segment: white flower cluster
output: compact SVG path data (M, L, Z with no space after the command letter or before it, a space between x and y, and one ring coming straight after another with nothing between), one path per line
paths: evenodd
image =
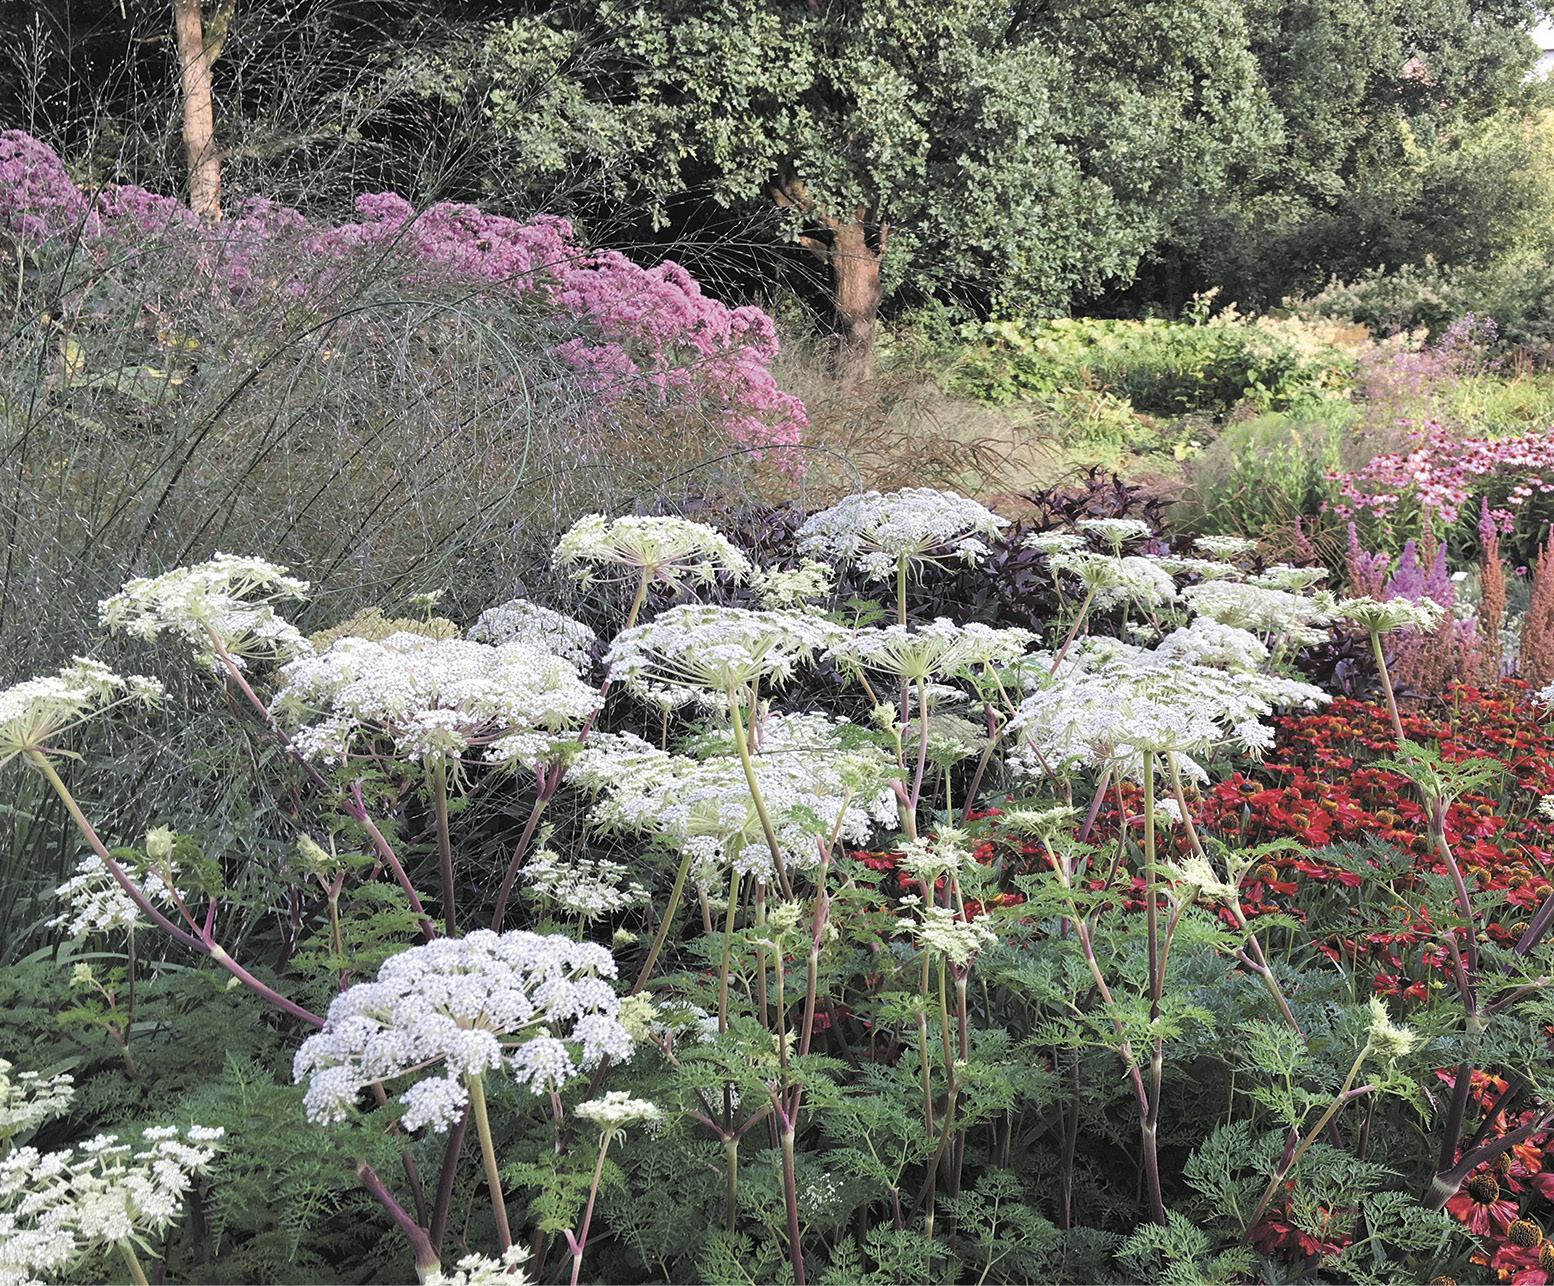
M616 636L605 658L611 677L638 692L676 704L692 696L700 700L704 693L724 693L758 680L786 681L799 666L811 663L816 652L844 637L845 630L819 617L793 610L755 610L709 605L681 605Z
M1120 518L1080 519L1075 525L1081 530L1095 535L1115 549L1129 542L1148 538L1153 532L1143 520Z
M541 849L534 853L521 872L532 885L532 896L545 899L566 915L587 923L645 903L650 895L639 883L628 879L629 867L606 859L586 858L563 861L553 850Z
M1053 677L1025 698L1011 727L1025 747L1027 738L1053 768L1112 762L1123 775L1139 777L1145 754L1176 753L1189 773L1203 775L1192 756L1233 741L1256 757L1272 744L1273 732L1263 721L1277 707L1311 707L1330 698L1319 688L1279 676L1203 662L1208 659L1240 667L1257 655L1258 640L1195 627L1173 632L1153 652L1111 639L1097 639L1071 652ZM1010 765L1022 771L1036 772L1040 761L1015 749Z
M500 1259L492 1259L476 1253L463 1256L457 1261L457 1270L451 1275L445 1274L440 1267L427 1274L421 1281L421 1286L530 1286L533 1280L522 1268L530 1253L526 1245L515 1243L504 1251Z
M692 870L700 887L709 887L719 880L718 871L731 863L743 874L770 875L771 860L740 759L728 753L703 760L667 753L627 733L591 737L570 772L573 782L602 793L592 818L603 827L661 834L697 858ZM844 746L846 723L820 715L768 716L752 766L786 866L809 869L819 862L817 839L837 832L850 843L867 843L877 825L897 821L895 798L888 785L896 770L887 756L873 744Z
M758 571L752 578L752 584L760 595L763 606L770 608L794 607L802 603L821 599L830 594L834 584L834 571L830 565L805 558L797 569Z
M579 1104L574 1110L574 1116L594 1122L605 1136L609 1137L630 1126L643 1125L654 1131L663 1121L663 1112L650 1101L633 1098L627 1091L611 1091L599 1099L591 1099Z
M1177 592L1171 575L1156 558L1140 555L1119 557L1077 551L1052 555L1048 561L1052 570L1066 572L1076 577L1094 596L1094 606L1101 611L1128 601L1150 611L1175 603Z
M465 635L470 641L498 645L513 641L525 642L570 662L581 671L590 666L597 636L591 628L569 616L518 597L483 612Z
M164 630L183 635L193 646L198 660L219 669L217 647L225 651L240 669L247 658L270 657L282 660L311 653L312 647L299 631L276 612L272 604L279 599L302 599L308 588L307 582L285 576L286 569L260 559L217 553L212 560L155 577L133 579L117 594L99 603L102 623L149 640Z
M73 1076L61 1073L45 1080L36 1071L22 1071L11 1077L12 1063L0 1057L0 1154L8 1149L12 1139L33 1129L44 1121L63 1114L67 1110L74 1096Z
M98 661L78 657L54 675L33 678L0 691L0 767L25 751L46 746L50 739L123 700L149 704L160 698L164 689L156 680L142 676L119 677Z
M300 754L333 762L344 758L357 738L388 737L402 756L432 762L455 759L474 746L485 745L488 761L532 763L546 755L553 737L580 725L599 705L599 692L581 680L571 663L527 643L514 641L495 646L458 639L436 639L399 632L379 642L349 637L339 639L321 654L292 662L282 669L283 682L269 707L282 723L298 729L294 739Z
M140 921L140 909L96 854L90 854L78 863L73 877L55 889L55 894L69 904L69 910L49 922L50 928L65 927L72 937L132 928ZM149 870L140 879L130 878L151 903L171 906L182 896L154 870Z
M619 1000L607 979L617 975L614 959L606 948L557 935L479 930L459 939L441 939L397 953L383 964L375 981L355 984L332 1000L324 1028L304 1041L294 1059L294 1080L310 1079L303 1103L310 1120L325 1124L346 1118L364 1086L440 1063L446 1067L445 1078L417 1081L399 1099L409 1107L403 1122L408 1130L427 1125L440 1132L449 1129L469 1100L462 1078L504 1066L540 1095L606 1055L619 1061L631 1058L633 1039L618 1020ZM501 1038L523 1037L517 1046Z
M1216 559L1230 559L1254 552L1258 547L1258 541L1236 536L1199 536L1194 543L1197 549Z
M144 1130L145 1149L137 1151L113 1135L99 1135L78 1148L45 1154L26 1146L0 1160L0 1282L31 1282L33 1273L59 1273L91 1248L123 1242L163 1229L178 1217L192 1173L203 1171L214 1157L223 1130L194 1126L183 1132L171 1126Z
M915 681L947 676L979 665L1006 666L1023 657L1037 635L1020 628L995 628L979 623L959 625L942 616L928 625L869 627L839 638L828 650L827 656L841 663L892 674Z
M1180 895L1187 899L1198 897L1228 906L1234 906L1239 900L1237 886L1221 878L1207 858L1195 855L1188 855L1177 862L1161 864L1160 870L1172 884L1188 891Z
M921 949L941 954L953 966L964 968L979 951L998 940L998 935L982 921L967 921L956 918L948 908L937 906L923 908L923 918L913 929L915 939Z
M1187 627L1178 628L1160 642L1153 651L1158 661L1209 667L1234 672L1251 672L1259 670L1269 659L1269 650L1256 636L1245 630L1221 624L1205 616L1194 617Z
M902 559L917 560L953 555L972 565L991 551L977 535L994 536L1009 522L973 500L930 488L910 488L885 495L875 491L849 496L835 506L811 516L797 532L800 551L824 553L843 560L854 560L870 578L883 579L895 574Z
M1194 612L1223 624L1257 633L1267 638L1281 637L1294 646L1308 646L1325 640L1337 609L1335 598L1327 591L1305 596L1250 583L1222 580L1190 586L1182 591L1182 597Z
M1445 610L1427 597L1416 601L1403 598L1378 601L1369 597L1359 597L1344 600L1337 605L1337 614L1366 630L1380 634L1405 629L1431 632L1440 622Z
M677 517L622 517L612 521L599 514L586 515L562 536L552 556L555 566L568 567L585 583L594 577L590 565L611 565L632 569L650 580L675 586L687 575L702 582L712 582L720 571L740 580L753 570L749 559L728 538L710 526Z

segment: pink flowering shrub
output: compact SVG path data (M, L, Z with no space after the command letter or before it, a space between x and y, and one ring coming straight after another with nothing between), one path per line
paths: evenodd
M731 308L705 295L689 272L673 261L645 269L618 252L580 248L568 220L543 216L526 223L446 202L417 213L406 200L389 192L358 197L355 222L316 225L295 209L257 198L238 204L234 217L208 228L177 202L135 186L109 185L87 194L70 179L56 154L24 132L0 132L0 227L32 246L73 242L95 262L133 265L146 255L188 262L194 283L223 288L239 309L254 290L275 291L322 311L345 303L365 264L394 273L409 286L445 284L537 298L554 309L557 335L550 349L573 370L590 395L604 402L633 397L654 406L710 406L736 443L758 450L776 448L791 468L805 415L801 402L778 388L768 367L779 347L770 316L755 307Z

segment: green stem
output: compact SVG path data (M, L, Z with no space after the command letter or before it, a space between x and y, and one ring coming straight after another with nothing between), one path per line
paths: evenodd
M1395 696L1380 641L1379 631L1371 630L1370 639L1398 744L1400 749L1405 739Z
M1243 1240L1257 1224L1266 1210L1279 1186L1331 1119L1350 1098L1350 1089L1364 1061L1372 1050L1368 1042L1358 1054L1341 1088L1321 1117L1290 1156L1288 1161L1281 1163L1264 1192L1248 1223L1243 1236Z
M511 1237L489 1122L481 1075L468 1075L466 1079L472 1114L475 1120L497 1231L500 1250L504 1252L511 1246Z
M669 899L649 953L630 994L639 994L643 989L663 947L674 918L693 857L688 850L683 856Z
M115 1243L123 1258L134 1286L148 1286L147 1278L131 1244L128 1240L120 1240Z
M445 759L439 758L433 770L432 781L436 817L441 881L444 901L446 934L450 937L457 935L455 895L447 801L447 769Z
M896 584L897 610L898 623L904 627L907 622L906 596L908 561L903 555L898 561Z
M741 880L737 869L731 868L729 897L723 942L719 984L719 998L718 1029L720 1033L727 1031L727 1005L730 975L731 945L735 919L738 906L738 894Z
M743 723L737 692L730 688L727 694L729 698L734 740L740 756L747 782L761 827L772 857L779 884L785 898L792 898L791 887L786 874L778 842L757 781Z

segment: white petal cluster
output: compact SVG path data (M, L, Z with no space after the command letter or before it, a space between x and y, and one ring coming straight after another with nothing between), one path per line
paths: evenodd
M650 1101L633 1098L627 1091L610 1091L601 1098L588 1100L574 1108L574 1116L594 1122L607 1137L628 1127L642 1125L653 1130L663 1121L663 1112Z
M840 663L892 674L914 681L938 678L980 665L1005 666L1024 656L1036 636L1032 632L1017 628L997 629L978 622L960 626L943 617L922 626L893 625L860 629L833 642L827 655Z
M1256 757L1272 744L1273 730L1263 722L1279 706L1311 707L1330 698L1319 688L1280 676L1222 668L1185 659L1191 648L1148 651L1114 640L1097 640L1072 652L1049 680L1025 698L1011 727L1020 739L1009 761L1018 771L1037 772L1040 763L1029 749L1032 744L1053 768L1112 762L1123 775L1136 778L1142 771L1144 754L1176 753L1189 772L1202 775L1192 757L1220 745L1235 744ZM1225 660L1235 660L1235 648L1218 649Z
M919 947L924 950L942 954L951 965L964 968L979 951L998 940L998 935L982 921L969 922L957 918L947 907L931 906L923 909L923 919L914 928L914 936Z
M91 854L79 861L73 877L55 889L55 895L68 902L69 910L48 923L51 928L64 927L74 937L130 928L140 922L140 909L98 856ZM140 878L128 876L153 905L171 906L182 897L154 870L149 870Z
M350 637L337 640L323 653L288 663L270 709L282 723L298 730L293 740L303 755L331 762L342 759L358 739L388 738L402 757L431 762L458 758L474 746L486 746L488 760L533 762L543 757L553 736L576 728L599 707L599 695L566 660L525 642L513 641L496 646L459 639L435 639L413 633L396 633L379 642Z
M514 1243L497 1260L477 1254L464 1255L457 1262L457 1271L448 1276L439 1268L428 1273L421 1281L421 1286L530 1286L533 1280L522 1268L530 1253L526 1245Z
M1440 622L1444 609L1427 597L1416 601L1403 598L1378 601L1369 597L1359 597L1344 600L1338 604L1337 611L1339 615L1368 631L1380 634L1405 629L1412 629L1427 632L1433 631Z
M1133 541L1147 539L1153 532L1143 520L1120 518L1080 519L1076 524L1079 530L1096 535L1106 543L1116 548Z
M1327 569L1320 567L1298 567L1283 563L1272 565L1251 579L1251 583L1271 588L1297 593L1312 588L1327 577Z
M964 832L942 827L932 838L926 837L903 841L898 848L901 858L900 865L916 879L926 884L931 884L945 874L959 871L971 857Z
M1154 650L1155 655L1161 662L1172 661L1189 665L1205 666L1232 672L1252 672L1260 669L1269 659L1269 651L1257 636L1244 629L1222 624L1207 617L1200 616L1193 619L1188 626L1179 628L1161 640Z
M468 1101L462 1078L505 1066L537 1093L546 1093L601 1057L630 1058L633 1040L618 1020L619 1001L608 979L617 975L613 958L606 948L556 935L480 930L460 939L441 939L398 953L383 964L375 981L354 984L331 1002L324 1028L305 1041L294 1058L294 1079L310 1081L303 1103L310 1120L325 1124L346 1118L365 1085L440 1064L446 1076L416 1083L400 1098L408 1107L405 1128L449 1129Z
M569 662L581 671L590 666L597 636L591 628L569 616L521 598L516 598L482 613L465 635L470 641L498 645L517 640L539 648Z
M21 1148L0 1160L0 1282L29 1282L35 1274L58 1274L88 1250L161 1231L178 1217L192 1174L208 1168L223 1130L194 1126L183 1132L171 1126L145 1130L143 1149L138 1151L115 1136L99 1135L78 1148L43 1154L30 1147Z
M771 859L740 759L730 752L703 759L667 753L627 733L591 737L570 771L573 782L601 793L592 818L602 827L660 834L697 857L692 873L703 888L720 882L719 871L731 864L743 874L770 875ZM877 825L897 822L895 798L888 784L897 770L883 751L871 744L847 745L849 724L819 715L771 716L764 723L753 769L786 866L807 869L819 864L818 838L837 832L850 843L867 843Z
M1034 532L1025 537L1022 542L1023 546L1048 555L1067 553L1086 548L1087 541L1077 534L1058 530Z
M1241 537L1224 535L1199 536L1194 543L1196 548L1216 559L1230 559L1253 552L1258 548L1258 541Z
M67 1110L74 1096L73 1077L68 1074L58 1074L45 1081L36 1071L24 1071L11 1075L13 1064L0 1058L0 1151L4 1151L14 1138L31 1130L44 1121L63 1114Z
M752 577L752 584L760 595L763 606L770 608L794 607L803 603L822 599L829 595L834 585L834 570L830 565L805 558L797 569L759 571Z
M1176 602L1177 592L1171 574L1153 556L1133 555L1119 557L1076 551L1071 553L1053 555L1048 561L1052 570L1066 572L1076 577L1089 590L1094 592L1094 606L1101 611L1126 602L1151 611Z
M1181 595L1193 612L1221 623L1250 631L1268 638L1280 637L1296 646L1308 646L1324 640L1338 608L1333 596L1325 592L1305 596L1254 584L1230 581L1212 581L1184 588Z
M759 680L786 681L799 667L811 663L816 653L845 636L845 630L822 618L794 610L756 610L710 605L681 605L618 635L605 656L611 678L645 694L682 691L723 693Z
M1239 900L1237 886L1221 878L1207 859L1196 855L1188 855L1176 863L1161 865L1161 871L1172 884L1186 887L1189 891L1185 897L1201 897L1210 901L1232 906Z
M831 508L812 515L797 532L799 550L819 553L854 562L870 577L882 580L896 573L901 559L912 561L953 555L972 565L991 552L979 536L994 536L1009 522L973 500L948 492L927 488L910 488L885 495L875 491L850 496Z
M287 569L259 559L218 553L209 561L154 577L130 580L119 593L99 603L101 621L106 625L149 640L164 630L180 634L193 645L197 659L218 669L217 647L225 651L239 669L249 658L268 657L283 660L309 654L313 648L297 629L276 612L272 603L282 599L300 599L306 594L308 583L285 575Z
M549 849L541 849L532 856L520 873L532 886L531 897L542 898L563 914L587 923L645 903L650 895L639 883L628 879L630 869L623 864L600 858L580 858L565 860Z
M593 567L603 565L632 569L650 580L674 586L688 577L708 584L721 572L740 580L753 570L749 559L729 539L712 527L681 518L625 516L612 521L599 514L586 515L562 536L552 556L555 566L571 568L584 583L593 578Z
M54 675L33 678L0 691L0 767L26 750L47 746L51 738L121 702L131 701L149 704L161 698L163 688L156 680L142 676L121 677L97 661L78 657Z

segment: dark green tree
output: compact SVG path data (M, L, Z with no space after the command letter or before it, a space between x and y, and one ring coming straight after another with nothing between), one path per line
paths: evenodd
M928 294L973 280L1006 309L1053 314L1111 282L1124 282L1188 204L1218 190L1229 167L1268 150L1279 139L1277 120L1250 53L1241 0L1154 0L1126 5L1090 0L652 0L579 0L545 13L510 18L471 33L471 47L420 68L424 83L447 97L475 96L488 113L506 183L520 170L535 187L586 171L612 199L646 202L661 223L677 196L697 188L757 226L775 207L782 236L825 261L841 335L841 372L851 382L871 371L875 317L883 298L904 288Z
M1538 12L1531 0L1244 0L1249 42L1263 85L1283 123L1281 144L1233 167L1230 189L1208 193L1180 220L1143 285L1145 295L1178 303L1189 290L1220 284L1229 296L1252 305L1275 303L1289 291L1321 288L1332 275L1351 276L1378 265L1422 261L1426 255L1454 264L1477 265L1502 252L1521 235L1536 151L1523 129L1523 117L1547 92L1528 78L1537 50L1526 32Z

